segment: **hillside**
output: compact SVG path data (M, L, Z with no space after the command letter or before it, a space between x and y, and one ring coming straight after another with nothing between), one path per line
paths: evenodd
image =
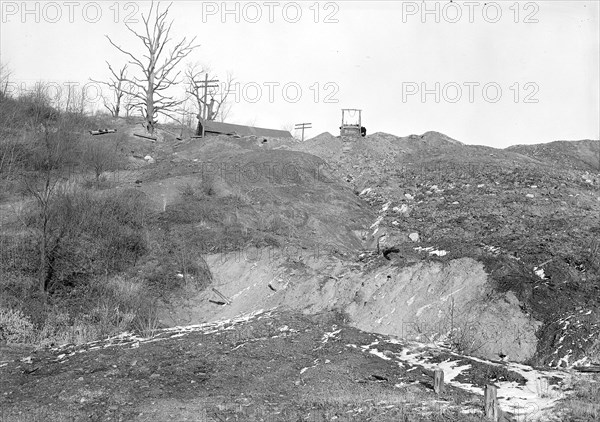
M600 171L581 170L576 166L568 166L514 152L512 147L505 150L447 142L446 137L432 135L401 137L378 133L346 144L347 153L332 153L324 146L328 139L340 140L325 133L301 146L303 150L312 150L335 167L335 172L349 183L361 196L380 212L373 238L383 235L381 245L407 244L409 233L418 233L420 242L415 242L414 247L442 249L448 252L443 259L470 257L483 263L496 292L514 292L524 313L544 325L536 332L540 341L535 357L537 362L553 365L572 363L576 360L588 358L597 361L598 342L587 335L597 326L597 317L588 316L598 312L599 267L598 238L600 231ZM592 163L600 148L598 141L573 142L571 161ZM393 254L402 266L406 261L401 255ZM550 151L558 144L552 142L545 150ZM578 322L571 325L564 322L575 318Z
M578 142L561 141L551 142L546 144L524 145L517 145L506 148L507 150L515 152L531 157L548 164L570 169L588 171L592 173L597 173L600 165L600 158L598 152L598 141L590 140L576 141Z
M575 367L600 364L600 242L600 169L594 161L600 151L598 140L496 149L464 144L438 132L400 137L383 133L344 139L325 133L303 143L289 139L216 136L196 140L176 127L160 127L155 142L132 135L139 132L139 122L104 118L102 122L87 120L75 132L85 145L111 144L119 159L95 176L72 162L64 191L64 206L72 220L57 220L57 239L48 298L35 293L36 238L26 210L36 210L35 199L20 192L21 178L39 171L15 160L22 172L1 180L6 191L0 199L3 260L2 309L12 310L23 332L46 336L44 342L18 347L8 344L0 351L1 403L8 421L35 415L39 398L41 418L108 420L194 419L193 414L205 410L219 417L307 414L330 412L374 420L423 420L416 408L432 400L431 369L444 366L450 387L439 420L477 420L483 384L498 381L504 394L500 404L509 417L528 413L517 407L536 405L535 418L543 420L560 408L565 421L571 410L564 409ZM93 136L86 131L98 126L116 128L116 134ZM231 339L226 336L239 331L268 332ZM38 133L33 127L21 133L21 140ZM106 331L96 329L100 321L111 321ZM545 391L532 392L541 381L546 383ZM30 144L13 140L21 152ZM525 365L546 366L540 373ZM416 397L407 404L398 395ZM336 391L324 401L323 391Z

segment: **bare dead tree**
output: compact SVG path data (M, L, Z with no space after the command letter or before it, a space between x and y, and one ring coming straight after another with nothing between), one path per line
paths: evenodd
M128 77L124 79L136 89L124 88L125 93L131 95L143 104L142 110L147 132L153 134L159 113L173 119L173 111L182 101L170 95L165 92L176 83L180 72L175 69L184 58L200 45L194 45L195 37L189 41L185 37L181 40L167 53L164 48L171 42L170 35L173 21L167 22L168 11L172 3L161 13L159 4L154 9L154 2L152 2L148 16L141 15L144 24L145 34L136 31L126 24L127 29L143 42L146 52L141 59L114 43L110 37L106 36L109 42L118 50L130 58L130 63L142 72L142 77Z
M202 68L201 69L199 64L189 64L185 71L186 92L194 101L199 115L202 115L205 105L203 85L204 77L206 70Z
M8 64L4 63L0 63L0 97L5 97L8 93L8 87L10 82L10 78L12 74L12 70L8 67Z
M212 115L210 120L218 120L222 122L226 119L231 109L232 104L227 101L232 86L235 82L235 78L231 72L228 72L226 81L220 87L218 92L210 92L211 99L215 99L216 108L212 111Z
M119 117L121 109L121 106L124 102L124 97L127 95L125 91L125 85L127 82L127 64L125 64L117 73L107 61L107 65L112 76L110 78L107 82L91 79L93 82L105 85L111 90L113 96L112 101L107 101L106 97L103 95L103 100L104 106L110 113L114 117Z
M201 134L201 118L205 105L203 86L200 82L205 79L201 76L205 74L205 70L201 68L200 70L198 64L189 64L185 71L186 85L186 92L193 100L198 111L197 115L198 121L196 132L197 134Z
M135 108L140 108L141 111L142 107L142 106L137 99L133 96L129 94L125 94L123 101L123 106L125 110L125 113L126 117L130 117L130 116L132 112ZM144 114L141 112L140 110L140 114Z
M86 102L85 93L83 89L77 86L69 84L67 86L64 110L65 112L70 113L81 115L85 114L85 106Z

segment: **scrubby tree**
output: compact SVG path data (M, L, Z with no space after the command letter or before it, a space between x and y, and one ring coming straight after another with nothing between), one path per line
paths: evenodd
M109 171L115 169L117 166L118 155L115 146L105 142L92 139L84 143L83 148L82 159L85 166L94 173L95 179L97 184L99 183L100 177L105 171Z
M12 75L12 72L7 63L0 63L0 98L4 97L8 95L8 88L10 83L10 79Z
M147 16L142 15L145 33L136 31L126 24L128 30L142 42L146 53L142 56L128 51L116 44L110 37L106 36L110 44L130 59L129 63L141 72L141 76L128 76L124 79L132 86L124 88L125 93L131 95L143 104L142 110L145 121L145 127L148 133L153 134L159 114L172 118L175 110L183 100L179 100L166 92L177 83L177 78L180 73L177 69L180 62L199 46L194 44L195 38L189 41L185 37L175 44L171 50L167 52L167 47L171 42L171 32L173 21L168 22L167 17L170 5L164 11L160 11L160 3L155 7L153 1Z
M47 92L47 87L42 83L38 83L28 97L27 115L30 121L32 139L30 147L31 152L28 168L24 169L21 176L25 193L32 197L35 204L34 210L27 224L34 232L39 249L38 276L40 291L47 292L52 277L57 249L67 233L78 225L69 213L68 197L64 195L69 186L67 182L75 167L78 159L77 137L71 125L72 121L51 107Z
M108 100L104 94L102 97L104 106L110 113L114 117L119 117L122 105L126 107L132 103L132 96L125 91L131 91L131 89L126 89L127 79L127 64L120 68L118 72L114 70L110 63L106 62L109 70L112 75L107 82L90 79L94 82L105 85L110 89L112 96L112 100Z

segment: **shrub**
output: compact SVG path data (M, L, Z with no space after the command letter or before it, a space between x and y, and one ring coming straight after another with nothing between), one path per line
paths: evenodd
M196 194L195 188L189 183L186 184L178 187L178 189L183 200L187 199L194 198Z
M4 341L10 343L29 343L34 339L35 335L34 325L20 310L16 310L0 307L0 341Z
M136 191L129 191L108 195L86 191L65 189L65 192L57 192L45 208L33 210L26 220L27 225L33 230L29 232L29 243L36 244L44 238L46 247L44 253L48 264L45 275L46 290L53 292L64 287L71 287L96 275L114 274L137 262L138 258L146 252L145 237L145 221L148 208L143 195ZM39 228L45 216L49 216L44 231ZM34 254L35 262L39 261L39 250Z
M203 195L208 196L212 196L216 194L216 185L214 176L210 175L206 174L208 175L203 175L202 180L200 186L200 190Z

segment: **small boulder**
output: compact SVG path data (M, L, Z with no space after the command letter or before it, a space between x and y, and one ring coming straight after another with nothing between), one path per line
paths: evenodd
M418 242L419 240L419 234L416 232L412 233L410 233L409 236L410 240L414 242Z

